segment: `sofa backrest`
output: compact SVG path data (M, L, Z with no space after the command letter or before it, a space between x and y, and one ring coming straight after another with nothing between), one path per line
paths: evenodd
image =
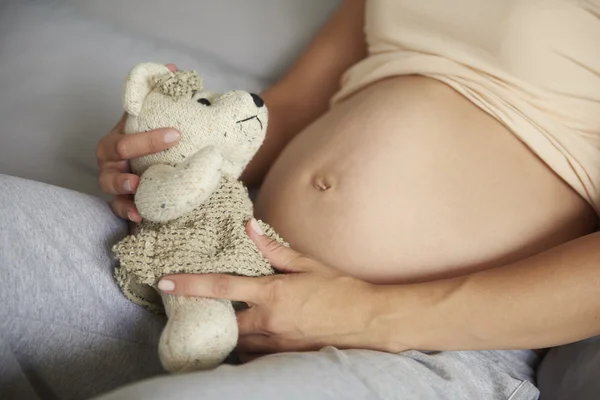
M291 64L297 55L337 6L341 0L124 0L58 0L74 7L88 16L156 40L167 41L174 46L183 46L194 52L202 52L232 67L261 79L273 80Z

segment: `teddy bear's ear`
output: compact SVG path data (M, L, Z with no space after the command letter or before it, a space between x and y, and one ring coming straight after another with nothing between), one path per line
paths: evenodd
M123 92L123 105L126 112L133 116L138 116L145 98L152 89L152 78L157 75L161 75L169 72L169 69L165 65L157 63L142 63L134 67L130 72L125 82Z

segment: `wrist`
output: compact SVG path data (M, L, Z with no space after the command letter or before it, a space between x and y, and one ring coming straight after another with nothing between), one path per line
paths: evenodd
M415 348L408 333L411 332L412 315L417 314L415 310L422 306L410 295L410 291L406 285L374 285L373 287L374 299L375 297L371 324L368 330L372 333L375 339L383 351L395 353Z
M277 125L277 131L273 133L284 140L287 143L297 134L327 111L329 103L329 97L325 97L312 91L308 91L305 82L297 82L282 80L264 92L262 96Z
M452 302L450 300L462 285L463 279L453 279L421 283L397 285L382 285L374 287L377 307L374 312L373 329L387 352L398 352L411 349L420 350L448 350L448 340L459 328L460 318L453 314L457 310L451 310L446 306Z

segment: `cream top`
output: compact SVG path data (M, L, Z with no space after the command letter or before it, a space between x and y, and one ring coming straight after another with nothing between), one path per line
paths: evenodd
M425 75L445 82L506 126L600 213L600 0L367 0L365 31L370 56L348 70L343 77L341 90L333 97L332 103L340 101L369 84L387 77L414 74Z

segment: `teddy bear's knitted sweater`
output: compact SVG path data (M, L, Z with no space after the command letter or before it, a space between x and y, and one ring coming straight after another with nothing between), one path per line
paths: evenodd
M127 237L115 245L113 250L120 262L120 267L115 270L115 276L125 295L131 300L154 311L162 312L162 301L154 287L163 275L181 273L225 273L248 276L259 276L273 274L274 270L258 250L246 233L245 228L246 222L253 216L253 207L246 189L241 182L233 178L223 177L220 182L218 189L202 204L191 212L181 217L166 223L157 223L144 220L137 228L135 234ZM265 234L281 243L285 243L266 223L259 222Z

